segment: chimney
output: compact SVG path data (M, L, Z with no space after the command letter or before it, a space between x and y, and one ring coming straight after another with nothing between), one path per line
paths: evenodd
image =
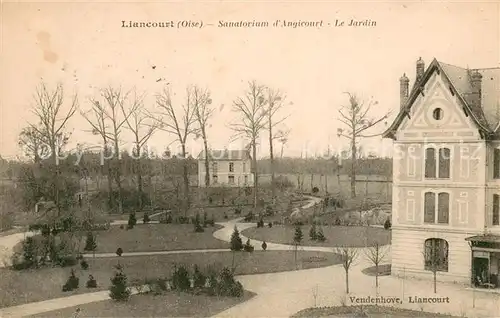
M425 64L421 57L419 57L419 59L416 63L416 78L415 83L418 83L421 79L423 76L425 69Z
M402 77L400 79L400 107L403 108L405 107L409 94L409 80L405 73L404 73Z
M476 106L481 106L481 95L482 77L481 73L478 70L474 70L470 76L470 80L472 88L472 90L470 96L470 101Z

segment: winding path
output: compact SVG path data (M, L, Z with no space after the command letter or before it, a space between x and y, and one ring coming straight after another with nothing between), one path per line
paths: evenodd
M238 280L244 285L245 289L258 294L251 299L219 313L214 317L287 317L300 310L316 306L336 306L345 301L345 272L339 264L327 267L287 272L237 276ZM438 283L438 295L432 294L432 282L413 280L407 282L392 276L379 277L380 296L391 297L401 297L404 302L401 307L432 312L451 313L458 316L465 314L469 317L485 317L500 316L500 299L498 295L478 292L475 301L475 308L472 308L472 292L457 285ZM0 309L0 317L21 317L109 299L108 291L96 292L76 295ZM374 277L367 276L360 271L372 265L361 254L353 265L349 273L351 297L376 296ZM219 224L224 227L213 234L217 239L229 242L235 224L240 232L255 225L255 223L241 223L241 218ZM13 247L24 238L24 232L0 238L0 256L11 255ZM407 296L419 296L430 297L441 296L450 298L450 303L442 304L426 304L422 306L406 302ZM205 253L228 250L214 249L210 250L193 250L125 253L121 256L187 253ZM267 243L267 250L289 250L292 246L283 244ZM333 252L333 248L313 246L304 246L301 250L328 252ZM308 208L320 199L310 197L310 202L303 207ZM96 257L115 257L114 253L96 254ZM261 241L251 240L256 249L260 249ZM127 221L120 221L113 224L122 224ZM348 297L346 304L351 303Z

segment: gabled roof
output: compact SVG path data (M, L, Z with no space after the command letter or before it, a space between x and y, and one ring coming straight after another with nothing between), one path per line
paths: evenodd
M458 96L465 112L471 117L478 128L483 134L490 135L499 129L500 119L500 68L480 69L476 69L472 70L441 62L434 59L431 63L418 83L415 83L405 106L401 109L393 123L383 135L386 138L394 138L394 134L397 130L405 116L409 115L409 111L419 94L423 94L422 89L434 71L443 72L445 77L450 83L450 90ZM472 87L470 79L471 71L477 71L483 76L481 90L481 105L474 104L469 98L472 92Z
M251 159L251 157L249 151L245 150L230 150L224 149L226 150L209 150L209 158L213 160L244 160ZM205 158L205 151L202 151L198 156L199 161L200 160L204 160Z

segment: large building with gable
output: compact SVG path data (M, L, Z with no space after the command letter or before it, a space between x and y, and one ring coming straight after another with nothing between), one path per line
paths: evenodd
M413 85L405 74L400 79L400 110L395 120L384 134L384 138L392 138L394 143L392 217L392 275L418 276L429 276L437 269L439 280L472 283L485 287L499 287L500 255L500 68L471 69L439 62L435 58L426 69L423 59L419 59L416 64L415 79Z

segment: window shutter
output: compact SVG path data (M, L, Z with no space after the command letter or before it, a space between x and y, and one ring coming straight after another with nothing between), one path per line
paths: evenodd
M427 223L435 223L435 194L431 192L427 192L426 194L425 192L424 214L424 222Z
M425 162L425 177L428 178L436 178L436 162L435 149L433 148L428 148L426 149Z

